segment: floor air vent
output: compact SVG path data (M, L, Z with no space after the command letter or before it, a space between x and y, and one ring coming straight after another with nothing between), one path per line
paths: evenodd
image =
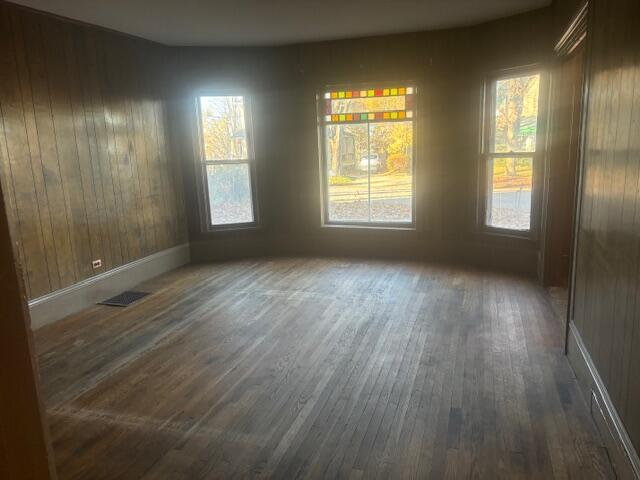
M142 298L150 294L146 292L126 291L113 297L98 303L100 305L114 306L121 307L125 307Z

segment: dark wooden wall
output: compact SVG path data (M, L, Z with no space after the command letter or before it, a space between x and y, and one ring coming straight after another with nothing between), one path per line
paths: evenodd
M181 173L171 148L165 104L168 49L152 43L38 14L0 1L0 171L11 227L23 269L29 298L35 298L158 251L186 241ZM92 269L92 259L102 259L102 268Z
M593 11L591 58L589 93L581 214L579 229L573 321L583 339L612 400L630 435L636 450L640 449L640 168L640 30L638 26L640 7L638 0L598 0L592 3Z
M181 72L181 83L176 104L178 129L190 124L192 97L199 88L239 86L246 88L253 97L258 190L262 227L256 231L200 233L195 199L190 199L192 253L197 258L221 258L259 253L274 254L310 254L443 259L505 266L535 273L539 242L479 234L476 219L481 97L485 76L499 69L546 62L551 51L550 10L545 9L474 27L441 31L316 43L273 49L178 49L176 70ZM417 218L415 231L358 229L321 226L321 198L315 97L326 85L355 83L368 81L414 81L419 87L418 148L416 186ZM194 148L187 141L183 146L186 167L191 168ZM191 136L187 128L179 137L188 140Z
M547 193L545 205L541 267L541 280L544 286L568 287L571 267L575 218L575 196L578 166L584 79L585 40L569 56L557 58L551 69L550 116L546 183Z

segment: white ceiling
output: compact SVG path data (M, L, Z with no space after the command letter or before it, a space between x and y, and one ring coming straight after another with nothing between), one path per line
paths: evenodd
M223 0L11 0L14 2L52 13L171 45L209 46L216 45L252 46L263 45L275 45L403 32L437 29L474 24L539 8L550 4L552 0Z

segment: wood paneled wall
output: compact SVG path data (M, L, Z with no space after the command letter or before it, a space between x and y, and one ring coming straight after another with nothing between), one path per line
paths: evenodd
M169 53L167 48L134 38L41 15L0 1L0 168L10 222L24 274L29 298L35 298L158 251L186 241L181 172L172 150L166 114L166 64ZM93 259L102 259L102 268L92 269Z
M573 321L583 339L613 402L636 448L640 449L640 157L640 31L638 27L640 4L637 0L597 0L589 3L594 10L590 29L591 43L588 110L580 223L579 228Z

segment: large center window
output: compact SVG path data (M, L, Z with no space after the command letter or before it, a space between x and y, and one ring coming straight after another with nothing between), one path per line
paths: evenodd
M324 190L324 224L388 226L411 226L414 222L415 99L416 91L414 86L389 85L372 88L330 89L320 97L319 112Z

